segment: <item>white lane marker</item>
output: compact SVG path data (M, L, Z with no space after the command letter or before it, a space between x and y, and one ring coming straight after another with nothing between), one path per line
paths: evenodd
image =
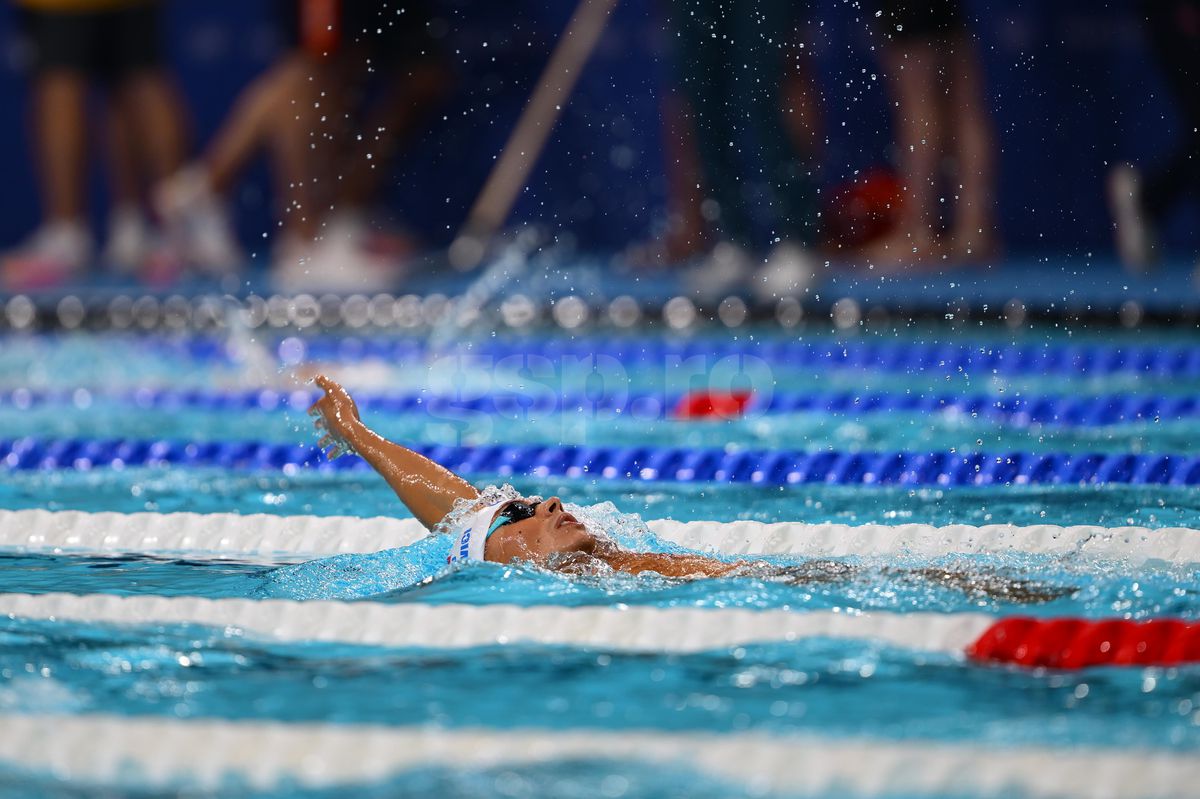
M686 770L727 781L742 790L853 794L934 794L1121 799L1193 795L1200 778L1200 760L1189 753L1116 749L996 746L859 739L838 740L805 735L653 733L644 731L545 731L325 725L99 716L0 716L0 759L26 770L82 785L214 789L234 776L261 790L289 783L312 787L378 783L415 768L508 769L566 759L595 758Z
M960 654L996 620L983 614L798 612L787 610L702 609L606 606L580 608L404 604L392 605L369 602L216 599L181 597L50 594L0 594L0 614L15 618L121 624L196 624L239 629L254 637L286 641L316 641L399 647L454 648L501 644L561 645L634 652L694 652L764 642L790 641L814 637L870 640L920 650Z
M790 554L800 557L877 556L997 553L1072 554L1123 561L1134 567L1150 562L1200 563L1200 529L1037 525L935 526L921 524L877 525L735 522L653 520L647 523L656 535L684 546L736 555ZM202 553L211 557L290 560L352 552L370 552L408 545L428 534L415 519L177 513L131 513L23 510L0 512L0 549L40 552Z

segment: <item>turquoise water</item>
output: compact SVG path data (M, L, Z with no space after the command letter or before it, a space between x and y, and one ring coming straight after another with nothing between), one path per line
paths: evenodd
M778 487L724 484L644 483L610 480L504 478L525 494L557 495L584 506L609 501L620 509L649 519L838 522L852 524L875 523L984 524L993 523L1171 527L1200 527L1200 491L1184 487L1119 485L976 487L872 487L808 484ZM291 477L276 471L258 473L211 469L140 468L119 470L13 472L0 479L0 508L111 511L177 511L408 517L408 513L382 479L369 472L346 473L303 470ZM478 477L477 486L490 482L486 476Z
M444 352L435 359L416 359L399 362L381 357L351 364L280 360L277 353L280 336L259 330L247 338L230 338L221 343L229 356L220 361L190 358L184 346L164 346L161 339L118 334L79 333L37 337L8 335L0 337L0 389L23 387L32 389L171 388L221 388L296 385L296 377L306 378L314 368L328 369L362 388L461 390L479 396L500 387L512 389L522 385L540 391L585 392L591 369L569 358L536 360L548 340L572 338L561 333L538 333L525 339L532 360L523 365L476 354L477 347L468 341ZM1088 373L1064 369L1052 374L1010 375L946 368L912 371L893 371L838 365L811 367L770 364L745 371L757 390L968 391L1006 393L1099 393L1129 391L1175 395L1194 394L1200 389L1200 379L1148 372ZM707 383L717 369L717 358L701 356L693 362L666 359L661 363L609 364L603 369L601 387L607 391L633 390L681 392ZM1100 338L1064 333L1054 328L1041 328L1018 335L957 331L948 339L956 345L977 345L981 348L1032 341L1071 345L1087 343L1194 345L1187 333L1160 334L1126 333ZM857 342L947 342L946 333L894 332L832 336L825 334L784 334L836 348ZM753 344L753 334L741 333L742 340ZM764 337L779 337L778 330Z
M622 604L670 607L947 612L1146 619L1167 616L1200 620L1200 570L1195 566L1141 567L1134 576L1123 563L1030 555L857 558L812 562L778 556L759 560L738 576L689 581L642 575L599 573L589 576L567 576L528 565L518 567L478 562L451 568L444 563L449 540L442 536L409 547L365 555L342 555L300 564L270 564L191 558L0 553L0 566L7 592L271 598L298 599L367 599L383 603L552 605L573 607Z
M448 444L553 443L588 445L665 445L699 447L859 451L913 450L917 451L1076 452L1192 454L1200 451L1200 418L1146 421L1097 427L1046 425L1019 426L959 414L875 413L852 415L820 413L775 414L727 421L647 420L583 413L500 419L480 412L397 414L363 411L363 418L380 434L397 441L417 441ZM36 435L41 438L118 438L195 441L262 440L274 443L311 443L311 421L304 412L248 410L144 409L111 401L97 402L86 408L45 406L22 410L0 405L0 439Z
M231 630L180 626L117 626L1 620L0 707L25 712L69 711L185 717L405 725L428 723L451 727L692 731L793 733L1034 745L1062 743L1190 750L1200 745L1200 669L1101 669L1062 673L973 665L954 657L854 641L814 639L684 655L607 653L578 648L527 645L423 650L326 644L287 644L250 638Z
M171 717L507 728L793 733L1037 746L1144 747L1192 752L1200 748L1200 668L1098 669L1066 673L971 664L955 656L849 640L808 640L681 655L613 653L566 647L509 646L446 650L271 642L226 629L152 625L130 626L0 619L0 712L106 713ZM300 563L215 560L198 551L169 558L0 552L1 592L362 600L370 602L788 609L798 613L824 609L1012 615L1200 619L1200 574L1195 565L1151 565L1029 555L875 559L845 558L823 568L783 557L734 577L694 581L602 574L570 578L530 566L445 568L446 540L437 537L409 548ZM684 445L786 449L1196 453L1200 419L1090 427L1024 426L956 415L803 413L717 423L680 423L570 414L498 420L488 416L367 415L383 434L401 441ZM80 334L0 339L0 392L18 387L88 389L71 403L0 409L0 437L312 441L308 417L294 412L139 409L91 393L138 387L287 388L317 365L281 364L273 351L279 337L260 333L267 350L237 342L225 361L192 360L162 337ZM554 479L513 481L522 493L556 494L584 506L606 503L647 518L867 523L1078 524L1199 527L1200 490L1176 487L1115 485L916 488L810 485L779 487ZM371 474L138 468L0 473L0 507L124 511L178 511L407 517L383 481ZM283 787L271 796L727 796L738 792L695 774L625 762L575 761L514 770L417 770L382 783L322 792ZM1121 391L1194 396L1200 382L1153 374L1011 376L932 369L918 372L776 367L769 374L770 390L1099 394ZM539 375L468 360L447 374L418 364L375 360L341 368L349 385L374 390L479 391L537 381ZM915 329L844 337L846 341L950 341L996 347L1014 342L1013 333L997 329L946 332ZM65 785L0 764L0 795L75 797L105 795L95 786ZM673 391L696 387L685 373L666 363L633 366L602 390ZM1050 329L1022 333L1019 342L1191 345L1188 335L1138 333L1086 336ZM587 377L553 362L551 383L565 390L583 391ZM626 545L669 550L642 531L620 528ZM157 796L130 783L110 795ZM253 795L234 785L217 795ZM748 328L737 336L779 335Z
M555 797L559 799L584 799L652 796L664 799L722 799L745 795L745 789L676 766L590 759L574 759L557 763L487 769L418 769L379 783L340 785L326 789L284 788L267 792L257 791L230 778L228 787L199 792L185 779L178 785L189 799L340 799L348 795L361 799L392 799L396 797L423 796L452 799ZM154 799L180 796L177 790L110 793L94 786L74 786L0 766L0 792L9 799L93 799L97 796L113 799L118 795L132 799ZM803 793L803 799L847 799L847 793L837 790L827 793ZM765 799L802 799L800 794L756 791L751 795ZM979 799L978 794L937 793L920 795L931 799ZM871 794L878 799L913 799L913 794L890 792ZM1024 794L1008 792L1005 796L1018 799Z

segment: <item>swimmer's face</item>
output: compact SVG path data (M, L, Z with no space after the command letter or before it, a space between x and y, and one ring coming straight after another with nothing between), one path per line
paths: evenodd
M489 561L507 563L515 559L528 560L544 566L551 555L558 553L592 553L596 544L596 539L575 516L565 511L559 497L551 497L537 504L532 517L503 525L490 536L485 546L485 558ZM496 517L503 515L506 508L502 506Z

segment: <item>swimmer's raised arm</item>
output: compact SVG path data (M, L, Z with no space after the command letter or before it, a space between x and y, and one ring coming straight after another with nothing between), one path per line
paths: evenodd
M449 513L457 499L477 499L480 492L456 474L412 450L387 440L370 429L361 420L355 402L341 385L327 377L319 375L313 380L325 392L324 396L310 407L309 414L317 417L314 425L325 434L318 443L322 449L329 448L328 457L332 459L347 451L355 452L363 458L381 475L418 520L430 530Z

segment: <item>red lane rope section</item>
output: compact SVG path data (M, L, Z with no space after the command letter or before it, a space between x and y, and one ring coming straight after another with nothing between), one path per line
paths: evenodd
M753 396L752 392L746 391L731 392L699 391L681 397L674 410L674 417L678 419L724 419L735 418L743 415Z
M987 629L965 652L972 660L1010 663L1023 666L1059 669L1076 669L1094 666L1165 666L1200 662L1200 624L1174 620L1155 620L1140 622L1123 620L1042 619L1015 617L999 621Z

